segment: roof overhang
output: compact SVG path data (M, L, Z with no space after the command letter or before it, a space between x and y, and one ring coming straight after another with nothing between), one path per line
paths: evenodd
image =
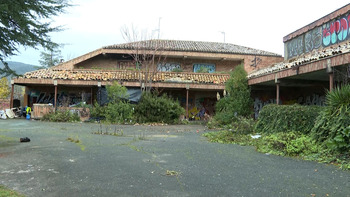
M56 81L58 86L84 87L98 87L99 82L101 82L101 86L112 85L113 81L96 81L91 80L87 81L79 80L74 80L52 79L35 79L19 78L15 78L13 83L17 85L30 86L54 86L54 81ZM159 82L153 82L152 87L158 88L181 89L187 89L208 90L219 91L225 89L225 84L207 84L185 83L179 83ZM127 87L141 87L141 82L132 82L124 81L119 83L124 86Z
M300 65L300 66L279 71L248 79L248 84L252 86L261 85L265 85L270 86L275 85L275 81L280 80L285 82L290 85L296 84L299 86L305 86L310 83L305 82L317 82L322 83L328 81L328 77L327 68L346 66L350 64L350 53L345 53L347 54L342 54L323 59L308 63Z

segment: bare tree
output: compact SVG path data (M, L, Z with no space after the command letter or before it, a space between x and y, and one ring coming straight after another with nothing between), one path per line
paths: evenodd
M145 31L140 33L134 26L129 27L123 26L121 30L122 35L124 39L127 43L127 47L130 51L129 55L132 57L135 62L137 71L138 70L140 78L139 79L141 85L141 89L147 91L151 90L154 77L158 72L158 65L164 64L166 60L166 56L164 54L165 45L166 45L164 41L160 40L152 39L153 35L149 34Z

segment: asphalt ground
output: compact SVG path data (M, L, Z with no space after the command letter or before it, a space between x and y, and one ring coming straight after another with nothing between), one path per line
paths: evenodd
M210 143L200 134L207 132L205 127L200 125L144 126L122 125L101 125L93 123L53 123L21 120L0 120L0 183L27 196L124 196L278 196L350 196L350 172L340 170L335 166L300 160L293 158L262 154L255 151L254 147L246 147L237 145ZM32 142L24 143L19 143L19 137L29 137ZM114 133L120 136L93 134L101 131L101 127L103 132Z

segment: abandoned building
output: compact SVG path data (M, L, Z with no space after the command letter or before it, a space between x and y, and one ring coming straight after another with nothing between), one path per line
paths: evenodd
M255 116L257 116L260 109L265 105L270 103L289 104L297 103L307 105L324 105L326 90L331 90L335 87L344 84L349 83L350 77L350 3L343 7L301 28L291 33L283 38L284 44L284 61L279 63L274 64L266 68L256 70L248 74L249 84L252 88L252 96L254 99Z
M254 104L255 117L257 117L260 110L264 105L271 103L285 104L324 105L326 90L331 90L335 87L349 82L350 78L350 3L341 8L291 33L283 38L285 51L283 57L277 54L227 43L167 40L151 40L113 45L96 50L51 68L30 72L21 77L12 80L12 88L16 85L21 85L26 87L23 106L32 106L37 103L51 103L58 106L63 106L65 99L71 105L83 101L90 104L99 99L98 94L103 87L116 81L131 90L135 89L139 90L148 86L147 81L152 82L152 87L177 99L186 110L186 115L195 115L203 106L208 114L214 114L214 106L218 96L223 94L225 87L225 83L229 77L228 73L238 65L243 64L245 69L248 73L248 82L251 87ZM149 67L140 60L151 60L154 68ZM11 96L11 106L13 106L13 96ZM209 73L202 73L203 69Z
M33 106L33 104L48 103L59 106L72 105L83 101L90 104L99 99L101 89L112 82L116 81L131 90L146 88L152 82L152 87L163 93L166 93L172 97L179 100L181 104L191 116L196 116L200 109L205 108L207 114L213 114L218 95L222 95L225 88L225 83L229 77L229 71L233 70L237 65L243 64L248 73L257 68L263 68L283 60L283 56L273 53L227 43L167 40L148 40L144 41L106 46L51 68L39 70L27 73L23 76L12 80L12 86L19 85L26 87L24 99L22 106ZM148 65L155 65L154 68ZM206 74L200 71L205 70Z

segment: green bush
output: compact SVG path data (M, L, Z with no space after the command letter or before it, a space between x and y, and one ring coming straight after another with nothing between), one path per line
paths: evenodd
M72 113L72 112L68 110L64 111L56 110L55 112L49 113L44 115L42 119L43 121L60 122L73 122L80 121L80 118L78 114L76 113Z
M341 88L337 88L332 91L327 93L326 100L326 106L317 119L315 124L312 130L312 134L315 139L320 143L324 143L332 150L341 152L345 152L350 150L350 85L346 85Z
M247 118L239 116L238 118L237 116L237 121L235 121L229 124L224 126L225 129L228 129L233 132L239 134L249 134L254 132L255 121L251 118Z
M257 140L256 147L258 151L266 153L271 153L279 155L294 156L305 156L313 154L319 152L321 148L312 137L298 132L289 132L287 133L283 132L278 133L274 133L269 135L264 136Z
M115 81L112 85L106 86L108 97L109 102L108 104L104 106L100 106L96 101L94 105L94 106L91 110L91 117L102 119L105 119L106 122L111 123L130 123L133 118L133 105L128 102L127 100L128 96L126 87L122 86L117 82Z
M157 93L144 92L139 103L135 107L135 112L134 116L137 122L143 123L146 122L155 122L174 123L178 123L180 115L185 113L184 109L180 106L179 102L173 100L166 95L165 94L159 97L158 98Z
M225 87L227 94L226 96L218 101L215 107L216 109L216 113L214 117L215 121L220 125L226 125L231 123L237 121L237 117L249 117L252 113L252 106L253 102L250 96L250 89L248 85L247 74L244 69L243 65L238 65L231 74L230 79L226 83Z
M316 119L318 115L323 108L319 106L304 106L296 104L294 105L281 105L271 104L263 107L259 114L259 119L258 117L257 123L254 130L259 133L274 133L283 132L298 131L305 134L309 134L314 125Z
M115 103L110 103L106 106L104 107L105 113L106 121L110 123L128 123L132 121L133 117L133 105L127 102L119 102Z
M100 106L96 101L93 106L93 107L90 108L90 117L96 118L100 118L105 119L106 110L105 107L101 106Z

